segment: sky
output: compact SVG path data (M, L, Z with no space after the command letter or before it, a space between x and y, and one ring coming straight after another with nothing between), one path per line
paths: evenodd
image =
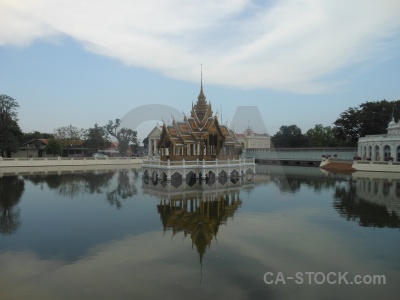
M186 114L190 114L192 102L196 102L200 91L201 73L205 95L222 122L230 127L237 108L243 106L258 107L268 133L273 136L282 125L297 125L304 133L318 123L330 127L343 111L367 101L400 100L400 0L322 0L280 0L262 1L240 0L173 0L153 1L123 0L0 0L0 93L13 97L19 104L18 114L19 124L23 132L39 131L53 133L55 128L71 125L84 129L129 115L134 117L143 105L151 107L148 118L135 128L142 140L157 123L168 122L159 105L166 105ZM235 130L240 131L252 123L252 115L243 118L242 127L235 123Z

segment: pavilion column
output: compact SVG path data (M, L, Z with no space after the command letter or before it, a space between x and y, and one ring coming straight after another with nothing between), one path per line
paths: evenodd
M149 138L148 143L149 141L148 146L148 152L149 158L152 154L152 150L151 152L152 146L151 148L152 142L151 138L150 140Z
M375 147L373 144L372 147L371 161L375 161L376 155L375 151Z
M379 161L384 161L384 146L382 146L384 145L380 146L379 151Z
M397 161L397 157L396 153L397 155L396 151L397 149L394 145L393 143L391 146L391 152L390 156L392 157L394 161Z
M219 155L220 150L219 147L219 136L217 136L217 140L216 151L216 155Z
M153 139L152 142L152 150L154 156L157 152L157 139Z

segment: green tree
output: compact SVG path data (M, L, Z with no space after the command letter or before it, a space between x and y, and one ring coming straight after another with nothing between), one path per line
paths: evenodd
M338 143L336 139L333 131L331 127L329 126L324 127L322 124L316 124L315 126L307 131L305 135L307 139L307 143L309 147L333 147L338 146Z
M50 139L48 142L48 143L45 148L46 150L47 151L53 154L54 157L56 154L61 155L61 153L63 149L62 143L58 140L54 139Z
M301 130L298 126L294 125L284 126L286 125L282 126L281 126L279 131L273 136L272 136L271 140L275 148L280 148L302 147L306 146L306 137L302 134Z
M144 138L142 142L143 144L144 149L148 149L149 141L148 137Z
M4 95L0 95L0 156L4 157L11 157L11 152L17 152L21 142L22 137L22 133L20 128L18 124L17 113L17 109L19 106L16 100L10 96Z
M121 120L120 119L116 119L114 123L111 119L109 122L105 127L108 133L115 138L116 138L119 144L119 153L122 157L123 156L125 155L128 149L130 144L138 144L137 136L137 132L127 128L119 128L121 124Z
M70 140L79 140L83 138L84 134L84 130L82 129L78 129L78 128L71 125L67 126L65 126L57 128L54 130L54 138L56 139L65 141Z
M378 134L382 134L386 133L387 126L393 116L396 122L399 118L400 114L400 100L394 101L380 100L382 101L368 102L363 103L358 107L352 107L341 113L339 118L334 123L333 129L335 137L345 145L350 146L356 146L359 138L367 135Z
M105 127L101 127L96 123L93 128L90 128L85 131L85 138L86 146L95 150L93 151L96 152L100 149L103 149L108 147L110 143L108 136L108 133Z
M28 142L35 139L53 139L54 137L54 135L49 133L42 133L37 131L33 131L35 132L23 133L22 139L23 143Z

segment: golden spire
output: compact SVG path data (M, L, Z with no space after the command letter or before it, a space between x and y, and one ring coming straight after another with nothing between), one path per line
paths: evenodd
M206 98L203 91L202 76L202 63L201 65L201 88L200 93L198 97L198 103L206 104Z

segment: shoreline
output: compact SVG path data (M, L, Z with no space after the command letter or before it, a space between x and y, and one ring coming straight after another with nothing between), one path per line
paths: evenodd
M94 158L90 157L86 158L79 157L73 158L75 157L60 158L62 157L40 158L4 158L0 157L0 170L4 168L35 167L49 167L56 166L54 167L69 166L96 166L103 165L107 166L116 165L138 165L142 164L143 160L142 158L127 158L123 157L109 158Z
M98 165L76 166L46 166L24 167L4 167L0 168L0 178L4 176L32 175L53 174L59 174L57 175L66 174L82 173L91 172L100 172L116 170L131 169L140 169L140 165L135 164L127 165L117 165Z
M350 172L350 173L358 171L351 165L353 165L353 161L337 161L323 160L320 164L320 166L319 167L325 170L330 171Z

